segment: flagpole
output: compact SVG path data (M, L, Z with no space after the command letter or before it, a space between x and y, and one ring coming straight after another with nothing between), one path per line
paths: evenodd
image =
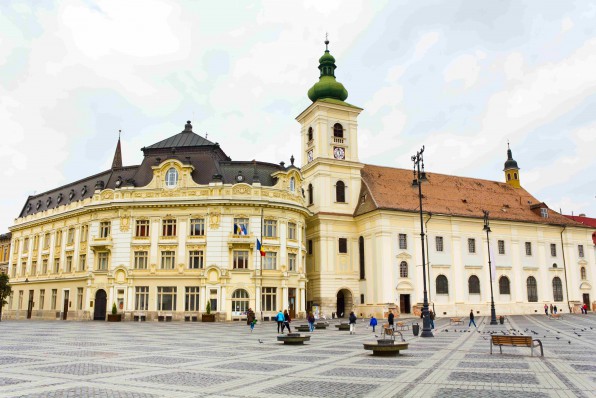
M261 249L262 251L263 239L263 212L264 210L262 206L261 208L260 233ZM263 260L263 256L261 255L261 251L259 251L260 263L260 274L262 277L262 268L263 268L262 264ZM262 302L260 307L261 311L261 322L263 319L263 317ZM260 279L261 290L262 288L262 279ZM262 296L262 291L261 294Z

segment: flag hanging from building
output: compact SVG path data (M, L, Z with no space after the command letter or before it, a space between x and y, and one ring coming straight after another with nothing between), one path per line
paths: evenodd
M245 225L241 224L234 224L234 234L237 235L247 235L247 229Z
M257 250L259 250L261 256L264 257L265 255L265 251L262 250L262 246L260 241L261 240L257 239Z

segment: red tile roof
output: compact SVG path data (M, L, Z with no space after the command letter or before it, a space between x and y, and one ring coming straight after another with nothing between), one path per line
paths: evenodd
M548 219L540 216L540 208L547 207L522 188L514 188L505 183L478 179L431 173L427 173L428 183L422 184L423 204L424 212L466 217L483 218L483 210L490 211L490 219L574 226L584 226L578 222L571 220L548 208ZM413 175L412 170L401 169L370 165L365 165L361 172L363 182L360 203L356 208L355 215L364 214L376 209L387 209L413 212L419 209L418 189L412 186Z
M596 218L592 218L583 216L563 215L566 217L570 219L591 227L596 228Z

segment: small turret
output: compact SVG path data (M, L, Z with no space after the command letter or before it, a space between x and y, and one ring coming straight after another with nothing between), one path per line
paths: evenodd
M515 188L521 188L520 180L519 169L517 162L512 158L512 152L510 148L508 142L508 146L507 155L508 157L504 165L505 181L506 183Z

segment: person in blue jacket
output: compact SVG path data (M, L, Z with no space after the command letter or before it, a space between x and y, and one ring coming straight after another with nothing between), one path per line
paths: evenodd
M374 316L375 315L371 315L370 321L368 325L372 327L372 331L375 332L375 328L378 323L377 320Z
M280 310L277 315L276 317L277 323L277 331L279 335L279 333L283 333L284 329L284 322L285 320L283 312ZM280 331L281 328L281 332Z

